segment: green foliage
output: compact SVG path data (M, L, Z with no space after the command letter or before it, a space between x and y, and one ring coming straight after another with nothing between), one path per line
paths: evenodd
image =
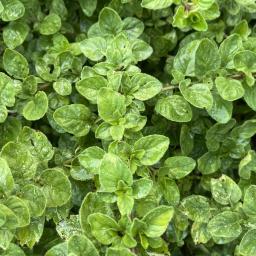
M0 96L0 256L213 256L256 256L256 114L256 38L255 21L256 5L255 0L172 0L0 0L1 45Z

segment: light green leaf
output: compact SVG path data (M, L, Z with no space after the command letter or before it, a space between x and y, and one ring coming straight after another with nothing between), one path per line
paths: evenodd
M8 248L8 249L3 252L2 255L3 256L26 256L22 249L17 245L13 243L11 243Z
M53 117L56 123L60 126L67 132L73 134L78 137L84 136L87 135L90 129L90 123L91 113L90 109L85 106L81 104L73 104L69 105L63 106L59 108L54 112Z
M207 228L213 239L217 244L225 244L230 242L237 238L241 233L242 229L239 223L240 223L240 217L238 213L230 211L225 211L218 214L211 219L208 224Z
M29 70L28 63L25 57L18 52L7 48L4 52L3 59L3 64L4 68L9 75L19 79L24 79L29 74Z
M188 103L182 96L178 95L172 95L165 98L159 99L156 104L155 109L156 112L169 120L176 122L187 122L191 121L192 117L192 111L190 106Z
M59 169L55 168L57 169L48 169L43 172L40 177L40 179L42 186L42 190L46 198L48 207L54 207L61 206L67 203L71 196L71 185L69 180L65 174Z
M149 193L152 188L153 184L153 183L150 179L144 178L140 178L142 179L135 180L133 183L133 197L136 199L140 199L146 197Z
M80 42L80 48L82 52L85 56L91 60L96 61L97 61L101 60L104 56L106 52L107 46L107 41L102 37L93 37L84 40Z
M71 94L72 90L71 82L68 80L64 78L61 78L59 79L55 82L53 83L53 87L56 92L60 95L62 96L66 96Z
M128 191L122 192L124 191L119 192L118 190L117 194L117 205L120 212L122 216L131 214L134 204L134 199L129 189Z
M218 179L211 179L211 190L214 200L220 204L225 205L231 204L231 205L236 203L241 199L242 193L239 187L232 179L225 175L223 175Z
M95 173L93 174L98 174L101 163L105 153L105 151L100 148L96 146L92 146L92 147L87 148L81 152L78 156L78 157L80 164L90 172Z
M52 248L46 252L45 256L67 256L68 254L67 242L63 242L53 246L54 247L50 247Z
M95 246L94 245L86 236L82 235L73 235L68 241L68 253L74 254L77 256L99 256L99 254Z
M0 103L5 106L10 107L12 107L15 103L15 98L16 92L13 81L10 77L5 74L1 72L0 73Z
M108 153L104 155L104 156L101 163L99 173L99 179L102 189L107 192L116 192L119 181L122 181L129 186L131 186L133 181L132 176L131 170L128 167L125 162L124 162L117 156L111 153Z
M233 58L237 52L238 53L241 49L242 51L243 45L242 38L237 34L233 34L229 36L221 43L219 50L221 57L222 66L232 67L233 65Z
M215 81L216 87L221 97L225 100L230 101L234 101L240 98L242 98L245 92L245 91L240 81L233 79L228 79L224 77L217 77Z
M198 169L202 174L207 175L216 172L221 167L221 163L220 156L217 154L219 153L211 152L207 152L198 159Z
M174 212L174 211L173 207L169 206L160 206L150 211L143 217L142 221L146 224L145 228L143 231L147 237L158 237L162 235L166 230L169 223L173 216Z
M138 39L136 41L135 39L133 43L132 44L132 53L137 62L145 60L151 56L153 52L153 48L147 43L142 40Z
M173 2L173 0L142 0L141 6L145 8L154 10L166 8L170 6Z
M45 218L44 216L39 218L33 219L31 219L31 221L30 225L17 229L16 236L18 240L21 245L26 245L30 248L31 248L37 243L38 243L43 233L44 227Z
M170 157L165 160L164 165L160 170L160 175L162 175L166 174L175 179L181 179L190 174L194 169L196 165L196 161L193 159L189 157L185 156L173 156L175 157Z
M256 72L256 53L248 50L244 50L237 53L234 57L234 64L235 68L239 71L241 71L245 73L252 72Z
M7 230L4 229L0 229L0 248L2 248L4 250L8 249L8 246L9 248L11 242L14 237L14 233L7 229Z
M90 232L90 226L88 220L88 216L93 213L97 212L98 213L111 214L111 210L108 204L102 200L102 199L98 193L95 193L89 192L84 199L82 203L79 211L80 223L83 230L87 235L89 230Z
M243 204L243 210L248 216L255 217L256 215L256 206L254 202L255 202L256 198L256 185L252 185L248 187L245 192Z
M0 213L4 214L5 216L5 223L3 223L1 228L0 230L3 229L5 231L9 229L11 230L15 229L18 225L18 218L12 210L6 206L2 204L0 204ZM0 240L1 242L1 238Z
M11 21L16 20L20 18L24 15L25 11L25 8L22 2L18 0L5 0L0 2L4 3L3 4L4 9L3 10L1 14L1 17L3 21Z
M201 222L208 222L208 221L210 217L210 205L208 200L206 197L199 195L192 195L183 199L180 206L183 213L190 219L194 221Z
M134 151L135 157L139 159L139 162L143 165L152 165L157 163L163 156L167 150L169 146L169 138L162 135L160 135L154 134L156 135L151 135L143 137L136 141L134 145ZM143 152L141 156L136 156L136 151L139 152Z
M107 87L107 81L104 77L100 76L91 76L93 77L88 77L83 79L76 83L76 88L79 93L83 96L90 101L95 104L97 103L97 99L100 89L104 87Z
M240 255L245 256L254 256L256 253L256 242L255 238L256 234L256 229L252 229L248 231L247 231L243 237L240 243L239 247L239 251Z
M213 98L208 85L206 84L200 83L189 85L186 80L183 80L179 85L180 92L181 92L183 96L189 103L198 108L211 108L213 104Z
M99 116L105 121L112 124L112 123L116 122L122 117L123 117L126 111L125 97L117 92L109 88L101 88L99 92L98 93L98 97L97 101Z
M134 256L136 255L132 253L132 252L125 248L108 248L106 254L106 256L121 256L119 255L126 256Z
M208 242L211 238L211 236L208 231L207 228L207 223L195 222L194 222L191 229L191 235L193 240L195 244L204 244Z
M0 191L8 195L9 194L10 194L14 187L14 181L11 170L10 169L8 165L8 164L4 158L0 158Z
M97 0L79 0L80 5L82 10L85 15L90 17L90 15L91 17L96 9L97 5Z
M43 214L46 207L46 200L45 196L39 187L36 186L31 184L28 184L23 187L21 191L21 197L27 204L29 208L30 215L33 217L38 217L42 215Z
M162 177L164 178L159 179L159 188L164 198L169 204L173 206L177 206L179 204L180 198L180 193L179 188L174 180L171 179L166 177Z
M35 174L37 166L37 162L35 162L33 157L25 145L21 144L22 143L8 142L2 149L1 153L1 157L5 159L7 162L15 180L17 179L23 183L25 182L25 180L33 178Z
M8 48L13 49L22 44L25 40L29 32L29 27L26 23L18 22L11 22L13 23L9 23L8 26L4 27L3 34L3 39Z
M92 229L92 233L99 242L105 245L108 245L114 242L118 237L118 233L117 233L120 229L119 225L117 224L115 220L108 216L104 214L100 213L94 213L90 215L89 214L88 221Z
M209 109L207 111L210 116L215 120L218 122L223 124L228 122L231 119L233 110L233 106L232 102L226 101L223 99L217 94L213 94L213 106Z
M24 201L18 197L14 196L10 196L6 201L5 204L9 209L13 211L13 212L16 216L18 221L18 227L22 227L26 226L30 224L30 214L29 209Z
M27 102L23 109L23 116L28 120L33 121L41 119L46 113L48 108L48 99L46 93L42 91L38 91L32 100Z
M123 31L127 34L129 38L137 38L143 33L144 29L144 23L140 20L134 17L126 17L123 21Z
M252 171L256 172L256 152L252 150L249 150L244 158L240 161L239 166L239 176L244 179L250 179L251 175L251 171Z
M144 101L149 99L153 97L158 94L161 90L162 89L162 85L160 81L154 77L143 73L138 73L131 78L131 84L135 86L136 86L137 89L132 93L135 98L139 100Z
M41 23L39 25L39 32L43 35L51 35L56 33L60 30L61 26L61 19L58 15L54 13L50 13L49 15L45 16Z
M112 9L108 7L106 7L102 9L99 15L99 27L102 33L107 34L114 34L114 35L120 32L122 29L123 24L121 19L117 12Z

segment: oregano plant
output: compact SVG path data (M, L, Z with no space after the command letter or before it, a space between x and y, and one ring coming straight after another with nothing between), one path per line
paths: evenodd
M256 256L256 28L256 0L12 0L0 0L1 55L0 70L0 255L5 256L227 256Z

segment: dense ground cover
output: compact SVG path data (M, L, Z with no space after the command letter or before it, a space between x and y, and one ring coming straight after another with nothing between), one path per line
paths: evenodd
M163 255L182 256L256 256L256 87L255 83L256 69L256 4L254 0L85 0L1 0L0 5L1 53L0 92L0 255L13 256L100 256L159 256Z

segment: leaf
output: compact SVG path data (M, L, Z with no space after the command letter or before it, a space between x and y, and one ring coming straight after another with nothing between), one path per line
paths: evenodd
M175 157L170 157L165 160L164 165L160 171L160 175L166 174L175 179L181 179L190 174L194 169L196 165L196 164L195 160L189 157L183 156L173 156Z
M105 245L108 245L112 243L117 239L118 235L117 233L120 228L118 224L116 223L114 219L113 219L108 216L101 213L94 213L90 215L89 214L88 221L92 229L92 233L99 242Z
M20 18L24 15L25 11L25 8L22 2L18 0L4 0L6 1L1 1L3 2L3 6L4 8L1 14L1 16L2 20L8 22L6 21L11 21L16 20Z
M142 221L146 224L145 228L143 231L147 237L158 237L162 235L165 232L168 225L173 216L174 212L174 211L173 207L169 206L160 206L150 211L143 217Z
M183 199L181 203L181 209L184 214L190 219L194 221L207 223L210 217L210 205L208 200L206 197L199 195L192 195Z
M13 22L8 24L8 26L4 27L3 34L3 39L8 48L13 49L22 44L25 40L29 32L29 26L25 23L20 22L16 21L18 22Z
M58 79L55 83L54 81L53 86L54 89L59 95L64 96L70 95L72 91L72 87L70 81L64 78L62 78Z
M93 15L94 11L96 10L97 4L97 0L79 0L80 5L84 14L89 17Z
M169 139L166 137L162 135L150 135L141 138L135 142L134 147L134 152L139 151L143 152L142 156L140 157L139 158L139 162L143 165L152 165L157 163L163 156L167 150L169 146ZM136 154L135 152L135 156L136 158Z
M92 147L86 148L85 150L80 153L78 157L80 164L88 170L93 173L98 174L101 163L105 153L102 149L96 146L94 146Z
M190 106L187 102L182 96L176 95L172 95L165 98L159 99L156 104L155 109L155 111L159 114L163 116L167 119L171 121L178 122L187 122L191 121L192 117L192 111Z
M195 244L204 244L208 242L211 238L211 236L208 231L207 228L207 223L195 222L194 222L191 229L191 235L193 240Z
M112 34L114 35L120 32L122 29L123 24L121 19L117 12L112 9L108 7L106 7L102 9L99 15L99 27L102 33L105 34Z
M47 169L41 174L40 179L42 186L42 190L46 198L48 207L54 207L61 206L67 203L71 196L71 185L66 175L59 169Z
M33 217L37 217L42 216L46 208L46 198L42 191L41 191L39 187L36 186L31 184L28 184L24 186L21 191L21 198L22 198L24 202L26 202L29 209L30 215Z
M90 123L91 111L85 106L81 104L71 104L69 105L63 106L59 108L54 112L53 117L56 123L62 127L66 132L73 134L78 137L84 136L87 135L90 129Z
M18 197L14 196L11 196L6 200L5 205L11 210L12 210L16 217L18 221L17 227L22 227L26 226L30 224L30 214L29 209L23 200Z
M252 185L248 187L245 192L243 204L243 210L248 217L252 216L252 217L256 216L256 208L254 203L256 196L256 186L254 185Z
M190 86L187 85L186 80L184 81L182 81L179 86L181 92L183 96L189 103L198 108L211 108L213 104L213 98L208 85L206 84L194 84Z
M138 73L132 77L131 82L133 84L138 88L134 93L133 91L133 96L137 99L143 101L147 100L153 97L158 94L161 90L162 89L162 85L160 81L153 77L149 75L141 73Z
M198 168L201 173L205 175L207 175L216 172L221 166L221 162L220 157L217 153L213 152L207 152L198 159Z
M67 256L68 250L67 246L67 242L63 242L53 246L54 247L50 247L52 248L46 252L45 256Z
M107 47L107 41L102 37L94 37L83 40L81 43L80 41L80 48L82 52L85 56L91 60L95 61L99 61L100 60L104 57Z
M99 256L99 254L95 246L94 245L86 236L82 235L73 235L68 241L68 253L72 253L78 256Z
M131 189L128 189L128 191L123 192L124 191L119 192L118 190L117 195L117 205L120 212L122 216L131 214L134 204L134 199L130 191L129 191Z
M7 230L1 230L0 228L0 248L2 248L4 250L8 249L8 247L9 247L12 240L14 236L14 235L11 231Z
M255 255L256 251L256 243L255 241L256 229L250 229L252 230L247 231L243 237L240 243L239 248L239 253L244 256L251 256Z
M211 189L212 195L215 201L222 205L233 204L237 203L241 198L242 194L242 193L239 187L232 179L225 175L223 175L218 179L211 179Z
M237 34L233 34L229 36L221 43L219 50L221 57L222 66L231 66L232 68L233 62L233 58L237 52L238 53L243 47L242 38Z
M54 13L50 13L49 15L45 16L41 23L39 25L39 32L43 35L51 35L56 33L60 30L61 26L61 19L58 15Z
M147 196L151 190L153 186L153 182L149 179L145 178L140 178L142 179L135 180L133 183L133 196L135 199L139 199L143 198Z
M29 151L24 145L20 143L16 143L11 141L12 142L7 143L2 149L1 153L1 157L5 159L8 164L10 169L11 169L13 177L23 183L27 180L33 178L35 174L37 166L37 162L35 162L33 157Z
M4 158L0 158L0 177L1 175L0 182L0 191L8 195L9 194L11 193L14 188L14 181L11 170L10 169L5 159Z
M111 211L109 205L105 202L102 199L99 195L100 194L89 192L86 196L81 204L81 206L79 211L80 223L83 230L85 232L88 234L89 229L90 231L90 226L88 220L88 216L93 213L98 213L111 214Z
M216 87L221 97L225 100L230 101L234 101L240 98L242 98L245 92L243 87L240 81L233 79L227 79L223 77L217 77L215 81L216 85Z
M215 243L220 244L225 244L230 242L237 238L241 233L242 229L239 223L240 222L240 218L238 214L238 213L233 212L229 211L225 211L218 214L212 218L209 222L207 227L208 231L211 235L215 242Z
M15 98L16 92L12 79L4 73L0 72L0 94L1 96L0 100L1 104L5 106L10 107L14 106L15 102Z
M179 204L180 198L180 193L179 188L175 182L175 181L169 178L164 177L164 178L159 179L159 186L160 190L163 195L164 199L171 205L173 206L177 206Z
M166 8L170 6L173 2L173 0L142 0L141 6L145 8L154 10Z
M209 109L207 111L210 116L215 120L218 122L223 124L228 122L231 119L233 108L232 102L226 101L222 99L219 95L215 94L213 94L213 106Z
M34 121L40 119L46 114L48 107L48 99L46 93L42 91L38 91L40 92L37 92L32 100L27 102L23 109L23 115L26 119L30 121Z
M18 52L7 48L4 52L3 59L3 64L4 68L9 75L14 77L15 78L22 79L29 75L29 70L28 63L25 57Z
M256 53L253 52L248 50L244 50L237 53L234 57L234 64L235 68L239 71L241 71L245 73L252 72L256 72L256 63L255 65L256 57Z
M109 123L113 123L117 121L122 117L123 117L126 111L125 98L124 96L113 90L109 88L101 88L98 93L97 103L98 107L99 116L105 121Z
M118 256L120 255L125 256L135 256L135 254L134 254L127 249L125 248L108 248L107 251L106 256Z
M107 87L107 80L101 76L91 76L93 77L88 77L83 79L76 83L76 88L79 93L83 96L90 101L95 104L97 103L97 99L100 89L104 87Z
M99 179L102 189L107 192L115 192L117 189L119 181L122 181L129 186L131 185L133 181L132 178L132 174L130 170L126 164L117 156L111 153L106 153L108 154L105 154L102 160L99 171Z

